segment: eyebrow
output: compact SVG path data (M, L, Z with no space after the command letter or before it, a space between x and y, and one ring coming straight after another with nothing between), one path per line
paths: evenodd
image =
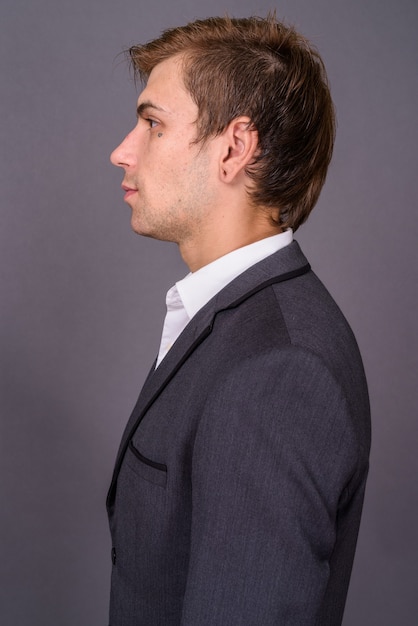
M137 117L142 117L147 109L152 109L163 112L167 112L163 108L155 104L150 101L144 101L137 106L136 113Z

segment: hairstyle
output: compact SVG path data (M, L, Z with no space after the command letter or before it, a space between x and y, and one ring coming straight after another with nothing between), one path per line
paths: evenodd
M255 17L245 18L216 17L196 21L185 26L166 30L161 37L146 44L131 47L128 52L135 74L145 81L154 67L165 59L182 54L184 84L198 108L197 141L203 143L211 137L221 134L232 120L239 116L249 116L252 128L258 131L258 148L255 158L246 171L253 183L248 192L252 203L258 206L279 208L281 226L296 229L305 221L318 199L332 154L335 132L335 117L324 65L319 54L307 40L293 29L278 21L273 13L264 18Z

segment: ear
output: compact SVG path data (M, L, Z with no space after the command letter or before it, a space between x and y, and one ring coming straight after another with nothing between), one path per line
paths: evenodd
M220 169L219 171L221 180L226 183L231 183L241 174L245 172L245 168L252 162L257 151L258 145L258 134L256 130L251 127L251 121L249 117L244 116L240 116L231 121L222 136L223 140L222 145L221 159L219 165Z

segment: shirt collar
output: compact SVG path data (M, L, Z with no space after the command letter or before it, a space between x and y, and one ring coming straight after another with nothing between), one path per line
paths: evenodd
M248 268L293 242L293 231L289 229L282 233L260 240L246 246L237 249L219 258L179 281L175 285L187 314L190 319L214 296L225 286Z

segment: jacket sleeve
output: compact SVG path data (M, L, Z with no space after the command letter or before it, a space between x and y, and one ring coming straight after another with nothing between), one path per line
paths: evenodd
M291 347L280 353L270 353L243 361L228 374L211 394L201 418L194 445L192 476L192 506L191 551L181 626L278 625L299 626L315 624L328 581L330 557L335 543L338 505L345 486L356 471L356 443L344 393L322 361L313 354Z

